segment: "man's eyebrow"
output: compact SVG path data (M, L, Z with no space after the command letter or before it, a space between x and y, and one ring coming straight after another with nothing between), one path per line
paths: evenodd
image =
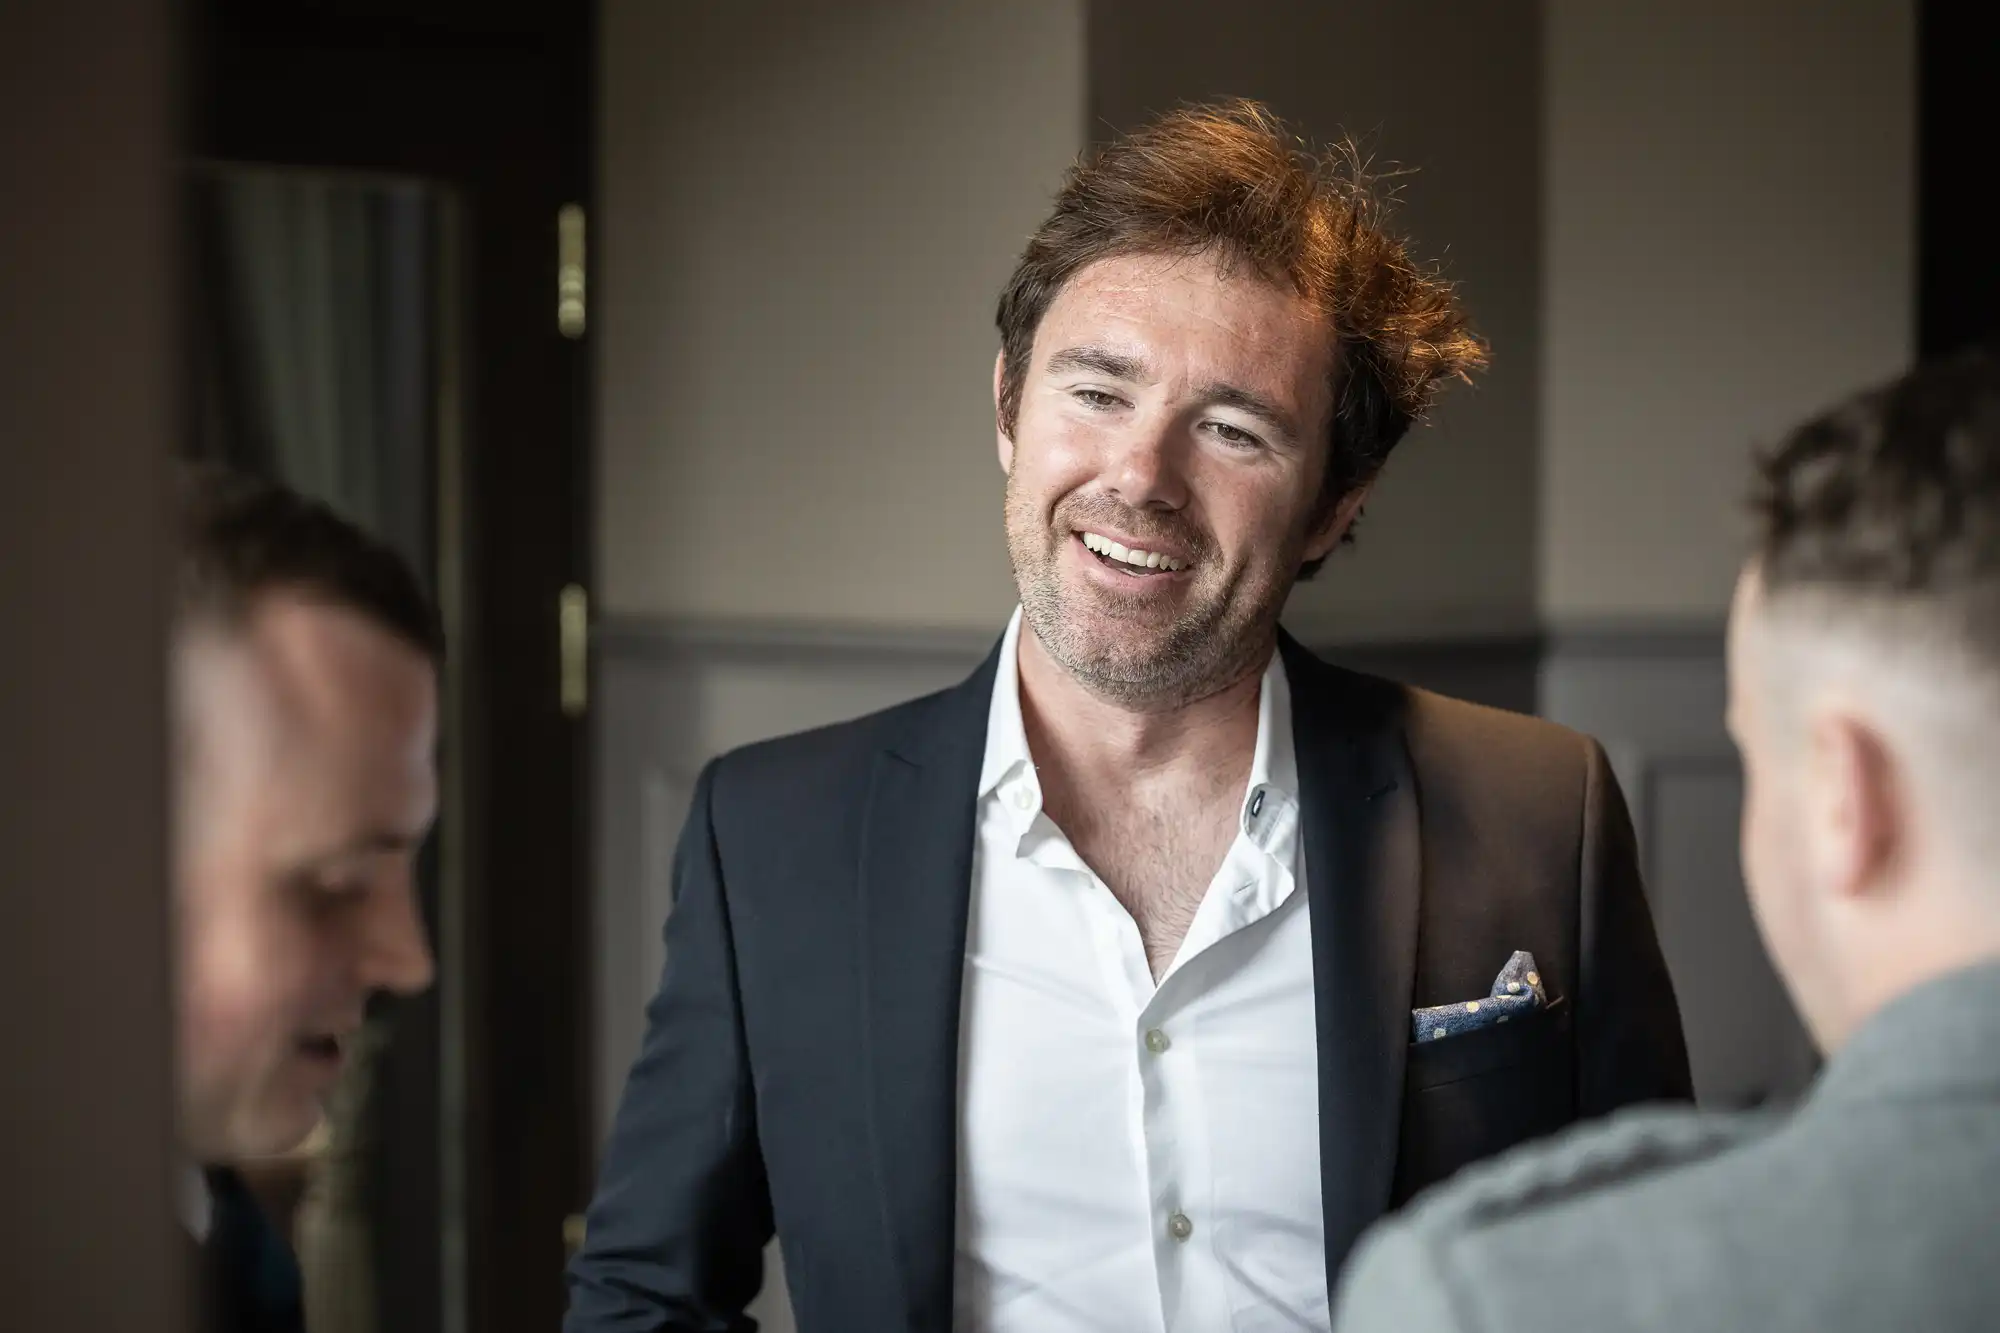
M347 862L376 855L405 855L418 850L425 842L427 834L415 834L386 827L366 832L342 844L307 858L301 864L301 868L309 872L333 869Z
M1296 428L1288 413L1270 400L1252 391L1228 384L1217 383L1204 386L1198 396L1201 400L1214 405L1230 407L1260 419L1288 434L1294 433Z
M1083 345L1062 349L1051 356L1045 368L1047 374L1081 371L1097 373L1115 379L1131 382L1141 381L1147 377L1145 363L1139 358L1097 346Z

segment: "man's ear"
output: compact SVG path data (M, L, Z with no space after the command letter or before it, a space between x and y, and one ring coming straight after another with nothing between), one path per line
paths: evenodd
M1307 562L1318 560L1328 555L1339 543L1357 519L1374 483L1371 481L1357 487L1331 508L1308 538L1303 558Z
M993 376L993 392L995 411L997 452L1003 473L1011 475L1014 452L1014 441L1002 423L1001 399L1005 362L1005 352L1003 348L995 357Z
M1807 789L1805 854L1809 857L1815 885L1841 899L1859 898L1882 885L1884 872L1908 834L1907 810L1894 756L1882 735L1855 714L1831 707L1809 719L1804 777Z

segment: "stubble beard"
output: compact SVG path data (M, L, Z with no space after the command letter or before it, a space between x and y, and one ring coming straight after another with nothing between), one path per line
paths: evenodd
M1170 613L1152 597L1112 598L1091 587L1066 588L1059 571L1060 555L1078 514L1111 506L1059 504L1045 517L1037 503L1020 494L1010 476L1006 499L1007 541L1025 620L1053 661L1094 696L1133 712L1165 712L1199 701L1241 680L1269 652L1285 590L1239 606L1228 584L1210 583L1221 562L1215 543L1206 534L1181 529L1179 545L1197 550L1197 585L1178 611ZM1158 521L1128 520L1117 525L1129 530L1161 527Z

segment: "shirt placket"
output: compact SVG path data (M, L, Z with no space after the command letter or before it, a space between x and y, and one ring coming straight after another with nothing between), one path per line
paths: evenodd
M1203 957L1243 925L1238 899L1246 875L1254 878L1256 850L1239 841L1233 845L1209 888L1175 963L1156 987L1135 923L1094 875L1093 891L1105 910L1098 914L1100 951L1109 982L1125 982L1115 993L1131 997L1129 1038L1135 1074L1129 1103L1135 1149L1144 1165L1163 1330L1170 1333L1228 1327L1229 1314L1222 1267L1215 1252L1217 1208L1212 1134L1201 1086L1200 1037L1203 984L1215 960Z
M1213 1251L1214 1194L1210 1136L1200 1084L1200 1037L1199 996L1178 1004L1188 988L1178 976L1168 978L1135 1022L1131 1044L1140 1072L1142 1135L1149 1184L1155 1263L1159 1278L1163 1327L1171 1332L1226 1327L1226 1307L1216 1286L1221 1272Z
M1247 923L1245 894L1251 892L1266 848L1250 835L1271 835L1280 809L1258 810L1231 847L1168 974L1156 985L1135 921L1057 829L1042 818L1039 788L1031 774L1020 774L1004 797L1014 809L1021 837L1019 854L1046 871L1073 876L1086 897L1090 936L1106 994L1124 1018L1129 1041L1127 1128L1135 1160L1144 1163L1159 1313L1156 1328L1165 1333L1228 1327L1230 1307L1215 1249L1217 1205L1211 1138L1199 1079L1200 982L1209 969L1197 960Z

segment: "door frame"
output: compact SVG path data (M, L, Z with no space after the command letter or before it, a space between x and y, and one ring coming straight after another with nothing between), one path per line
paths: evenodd
M372 1181L380 1333L549 1330L562 1320L563 1221L586 1201L590 1180L591 897L587 721L565 705L558 607L564 588L591 586L591 362L588 332L570 337L556 326L558 209L592 202L596 4L450 0L196 0L188 17L187 148L207 160L418 175L449 187L460 201L459 364L440 368L461 387L460 448L442 438L441 522L454 734L449 751L457 771L442 830L449 871L464 891L438 915L440 968L458 1005L427 997L385 1059L384 1158ZM455 1007L464 1021L455 1046L442 1036L443 1013Z

